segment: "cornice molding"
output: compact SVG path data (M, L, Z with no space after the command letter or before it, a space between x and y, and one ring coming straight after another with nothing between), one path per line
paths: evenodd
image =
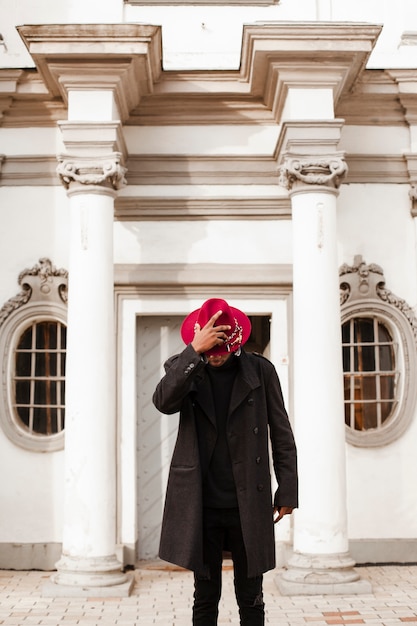
M151 94L141 96L139 103L132 107L124 123L131 126L177 125L248 124L270 124L275 122L276 111L269 108L263 98L250 93L249 84L242 81L239 72L171 72L162 72ZM342 94L335 104L335 116L345 120L345 125L407 126L415 113L415 95L400 92L400 83L390 76L391 72L380 70L364 70L352 90ZM1 90L2 78L7 70L0 70L0 112L3 100L3 116L0 120L1 127L20 127L55 126L58 120L67 119L66 103L60 98L53 98L48 92L40 74L35 70L21 70L17 79L17 83L13 89L8 77L4 78L3 85L8 85L7 91ZM280 106L275 100L270 106Z
M49 91L53 97L60 98L67 103L69 89L81 90L112 89L122 122L128 118L130 110L136 106L143 95L151 93L155 82L159 79L162 62L161 27L138 24L44 24L42 25L20 26L17 29Z
M241 185L243 180L246 185L278 185L278 168L275 156L253 157L226 156L214 157L180 157L161 155L131 155L127 162L126 178L128 186L159 185L177 185L214 184ZM342 183L399 183L408 184L412 182L407 164L407 155L389 154L380 155L370 154L347 154L345 158L348 166L348 174ZM4 157L1 173L0 186L47 186L60 184L56 169L57 163L56 156L34 155L28 156L17 155Z
M18 30L32 57L51 97L66 104L68 89L113 89L122 120L130 124L227 123L262 123L280 120L287 92L290 87L329 88L333 91L336 111L340 100L349 95L360 78L381 30L381 26L369 24L327 22L268 22L244 26L240 70L235 72L161 72L162 59L161 28L153 26L136 24L104 24L19 26ZM12 123L13 115L7 115L4 124ZM51 123L55 111L51 110ZM44 124L48 111L44 111Z
M325 22L284 22L276 23L268 22L245 26L243 32L241 67L241 78L249 83L251 95L261 97L277 122L281 119L288 89L292 87L301 88L332 88L335 107L342 94L350 92L360 76L382 30L381 26L369 24Z
M155 197L150 198L138 197L128 198L119 196L115 202L115 219L119 221L134 221L171 220L178 221L182 220L215 219L264 220L291 219L291 204L288 196L263 198L255 197L250 198L246 197L189 198Z
M260 287L271 288L276 292L278 286L282 291L290 292L292 284L292 266L285 264L274 265L254 264L191 264L186 265L180 264L164 263L166 264L114 264L114 280L116 291L123 287L130 289L134 286L150 290L154 292L163 287L165 292L166 288L186 290L196 288L202 285L215 285L217 289L221 284L233 290L237 286L252 286L259 292Z
M238 155L204 156L188 155L182 156L160 155L130 155L127 162L127 179L129 185L161 185L214 184L218 185L229 184L277 184L277 168L276 164L271 156L244 156Z

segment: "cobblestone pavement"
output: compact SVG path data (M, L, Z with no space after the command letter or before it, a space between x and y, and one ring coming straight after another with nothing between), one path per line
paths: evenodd
M49 572L29 571L21 572L0 570L0 624L8 626L28 626L32 625L49 626L150 626L154 624L162 626L190 626L193 581L191 573L158 563L141 563L134 572L135 586L130 597L92 598L49 598L42 595L43 586L50 576ZM338 596L281 596L274 581L279 569L265 574L264 591L266 606L266 624L277 626L316 626L360 624L391 626L403 624L417 624L417 566L374 566L357 568L361 577L372 582L372 593L364 595ZM226 561L224 571L224 585L218 625L239 623L233 589L232 568Z

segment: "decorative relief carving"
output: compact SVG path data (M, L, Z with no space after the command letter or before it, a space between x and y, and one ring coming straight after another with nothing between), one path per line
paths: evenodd
M63 269L56 269L48 258L41 258L38 263L33 268L23 270L18 277L18 282L22 289L18 294L7 301L0 310L0 327L13 312L29 302L31 299L38 302L42 301L50 303L57 302L66 304L68 299L67 293L68 283L68 272Z
M337 188L340 186L342 179L347 172L347 165L342 154L305 157L299 157L287 156L284 163L280 169L279 180L279 184L288 189L292 189L293 185L298 181L308 185L322 185Z
M116 190L126 184L125 174L127 170L121 163L122 157L122 153L113 153L112 155L104 157L97 157L93 159L90 157L72 157L64 155L58 157L57 173L67 190L72 182L76 182L85 185L106 185Z
M344 264L340 267L339 274L341 279L340 286L340 299L341 305L345 304L348 300L371 299L379 299L384 302L395 307L403 314L411 327L417 345L417 320L413 310L406 301L398 297L385 287L385 281L382 268L376 264L367 265L359 255L355 257L353 265Z

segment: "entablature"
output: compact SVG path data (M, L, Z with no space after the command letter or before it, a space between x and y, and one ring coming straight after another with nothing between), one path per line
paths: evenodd
M366 114L358 121L358 110L368 111L368 119L375 116L375 90L369 87L374 84L381 100L379 123L385 123L384 112L397 124L404 123L403 110L398 97L398 81L386 74L378 74L375 83L366 78L369 73L364 69L381 30L381 26L360 23L311 22L267 22L244 26L240 69L235 71L162 71L161 27L141 24L101 24L20 26L18 30L36 65L36 70L19 70L10 81L10 70L0 71L0 104L5 97L3 118L0 122L3 126L40 125L53 125L57 119L65 120L68 92L72 89L81 90L113 89L122 123L132 125L219 124L266 123L280 123L288 89L328 89L332 91L336 117L344 117L348 125L351 113L357 123L366 123Z

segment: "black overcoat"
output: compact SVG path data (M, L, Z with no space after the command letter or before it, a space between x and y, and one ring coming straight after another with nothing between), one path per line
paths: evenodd
M256 576L275 567L275 545L272 506L297 507L297 465L294 438L284 405L279 379L273 364L261 355L247 353L243 350L239 358L239 366L232 392L227 425L227 435L247 556L249 577ZM165 364L165 374L154 392L153 401L157 409L163 413L172 414L180 411L180 419L177 439L170 467L162 525L159 555L162 559L204 575L207 571L202 555L202 478L207 470L216 439L216 422L209 378L205 370L207 365L189 344L181 354L171 357ZM277 492L272 500L268 441L270 437L274 469L278 484Z

